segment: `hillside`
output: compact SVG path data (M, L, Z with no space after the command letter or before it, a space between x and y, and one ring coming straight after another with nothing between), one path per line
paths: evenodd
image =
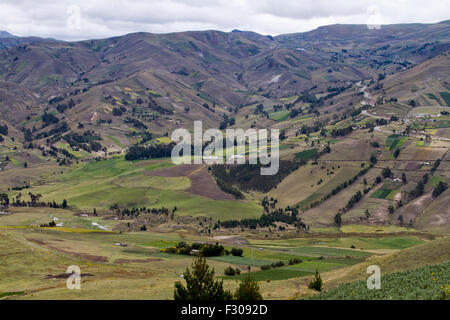
M437 235L447 234L450 221L449 200L450 88L448 82L450 24L446 21L436 24L387 25L375 30L361 25L327 25L309 32L272 37L250 32L193 31L164 34L136 33L105 39L68 42L43 39L37 41L2 33L1 41L20 41L0 50L0 139L0 192L5 210L27 207L62 208L79 215L99 215L106 220L117 219L110 231L126 232L187 230L203 235L226 236L233 233L252 232L268 238L307 236L329 232L333 234L363 234L390 231ZM207 165L177 166L170 162L171 132L178 127L192 129L194 120L203 120L203 128L276 128L282 131L280 146L281 167L278 174L269 178L258 175L259 166L213 167ZM152 211L165 214L152 216Z

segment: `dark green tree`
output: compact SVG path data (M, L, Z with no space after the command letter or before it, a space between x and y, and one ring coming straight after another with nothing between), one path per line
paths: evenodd
M337 226L340 227L341 227L342 223L341 214L339 213L337 213L334 218L334 220Z
M392 172L390 168L386 167L387 168L383 168L382 173L382 175L384 178L388 178L392 176Z
M262 296L260 292L260 288L258 282L253 279L249 274L240 282L239 286L236 291L234 297L237 300L243 300L250 301L259 300L263 300Z
M206 258L202 257L195 257L191 266L192 270L186 269L183 275L186 282L186 287L181 282L177 281L175 284L174 296L174 300L232 300L232 294L223 288L223 281L214 280L214 270L209 267L206 262Z
M309 285L309 288L317 291L321 291L323 283L323 282L319 273L317 269L316 268L316 272L313 279L311 281Z
M434 190L432 194L435 199L437 197L442 193L448 188L447 183L440 181Z
M407 182L407 178L405 173L403 171L402 176L402 180L403 184L406 184Z

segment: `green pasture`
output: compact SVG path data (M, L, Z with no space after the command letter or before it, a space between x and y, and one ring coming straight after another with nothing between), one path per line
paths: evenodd
M41 194L43 201L52 201L61 202L66 199L70 207L90 212L95 208L100 211L116 205L123 207L163 207L170 208L177 207L179 215L209 216L219 219L237 219L259 217L261 213L260 205L256 200L248 201L222 200L215 200L184 191L192 185L189 177L170 177L150 176L144 172L163 168L167 168L173 165L170 161L126 161L121 158L116 158L102 161L95 161L79 165L61 175L51 176L38 185L32 186L28 191Z

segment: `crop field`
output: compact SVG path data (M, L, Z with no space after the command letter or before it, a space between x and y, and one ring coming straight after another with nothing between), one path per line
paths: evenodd
M295 154L295 158L297 159L301 159L307 161L313 158L317 153L317 149L311 149L309 150L302 151L300 152Z
M269 114L269 118L276 121L282 121L288 118L290 112L287 110L280 110L282 111L273 112Z
M211 216L221 219L229 219L249 217L258 217L260 213L259 204L254 201L218 200L211 199L194 193L188 192L193 186L190 178L186 176L174 177L164 177L153 175L143 175L144 172L164 169L172 167L170 160L163 161L157 160L131 162L118 158L104 161L81 164L77 167L61 175L48 177L37 185L32 187L28 191L41 194L44 201L55 201L60 202L65 198L71 207L84 211L91 211L94 207L98 210L106 209L114 205L131 208L144 206L153 207L163 207L170 208L177 207L180 215Z
M393 191L390 189L379 189L372 193L371 197L373 198L384 199L388 197L388 195Z
M447 299L450 291L450 262L441 264L428 266L414 270L395 273L381 276L381 290L369 290L365 281L361 281L345 284L314 296L313 299L325 299L340 300L344 299L355 300L417 300L436 300Z
M294 248L291 250L308 250L315 256L325 255L325 251L330 251L330 248L342 248L340 252L344 255L350 254L352 257L361 253L357 250L379 250L389 249L393 250L404 249L423 243L423 240L414 236L395 236L389 235L389 229L381 227L372 227L374 233L383 235L379 237L355 237L321 238L320 235L318 237L307 239L266 240L252 240L249 242L253 245L287 248ZM351 226L352 228L346 227L342 228L344 232L353 232L357 231L362 232L365 226ZM391 228L390 232L404 232L407 228ZM350 250L353 245L356 250ZM364 231L373 231L368 228ZM363 251L361 255L367 255ZM305 249L307 247L314 249Z
M385 146L386 144L386 150L392 151L393 150L397 148L401 148L401 147L405 142L407 138L397 134L396 134L389 136L386 140Z
M297 203L303 208L308 206L312 203L318 200L332 192L334 188L335 188L342 183L348 180L348 178L353 176L358 173L359 169L355 167L342 167L342 170L340 170L335 174L333 175L331 180L322 184L317 190L305 199Z

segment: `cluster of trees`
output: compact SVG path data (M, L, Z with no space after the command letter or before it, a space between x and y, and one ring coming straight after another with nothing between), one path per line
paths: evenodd
M66 141L74 150L82 149L88 152L92 151L96 152L102 149L101 143L96 142L97 140L101 140L103 139L92 130L88 130L81 134L74 132L68 133L61 138Z
M235 119L231 117L231 118L227 116L229 115L224 114L224 119L220 124L219 129L222 130L226 129L229 126L233 126L235 123Z
M260 218L246 219L238 220L234 220L218 221L214 227L214 229L221 227L228 228L234 228L239 227L244 228L255 229L258 227L276 227L275 222L280 222L284 223L305 229L307 228L306 224L298 217L299 209L295 207L288 207L284 209L280 208L268 213L264 213Z
M58 112L63 113L68 109L71 109L76 105L74 100L72 99L70 99L67 104L58 104L56 108Z
M34 139L38 140L43 138L50 137L56 135L60 135L64 133L69 131L70 129L68 125L65 121L63 121L57 126L48 131L41 132L37 134L34 138ZM24 137L25 141L32 141L33 139L32 134L29 128L24 130ZM59 141L60 137L58 137Z
M223 246L217 243L215 244L203 244L199 250L199 254L204 257L209 257L220 256L224 254L225 250Z
M44 125L42 126L44 127L53 124L57 124L59 122L59 118L50 113L44 112L44 113L41 118Z
M197 255L203 257L210 257L221 256L225 254L229 254L222 245L217 244L199 243L194 243L190 245L183 241L181 241L176 246L164 248L160 250L165 253L171 253L175 254L188 255L192 254L193 249L198 251Z
M125 122L128 123L132 124L135 128L142 129L146 129L148 128L145 124L138 120L133 118L127 117L126 116Z
M419 181L414 189L410 191L409 195L410 199L414 199L421 196L424 192L424 188L429 179L429 177L428 173L425 173L420 181Z
M135 218L142 214L164 215L168 216L170 212L171 213L175 213L178 207L174 207L171 211L167 208L163 207L159 208L149 208L145 207L137 208L119 208L116 204L109 209L115 210L117 216L122 218L127 217L131 217Z
M387 125L388 123L389 122L385 119L381 118L377 118L375 121L375 122L377 126Z
M8 194L4 193L0 193L0 205L5 206L5 207L9 205L10 201Z
M259 114L262 114L264 111L264 106L263 104L259 104L255 107L254 112L255 115Z
M363 108L359 108L355 109L353 112L352 110L351 116L354 117L358 116L362 112Z
M265 192L269 191L282 181L285 177L305 163L304 161L280 160L279 163L279 169L276 175L261 175L260 170L263 165L259 163L257 164L251 164L247 163L242 165L226 165L216 164L211 166L211 171L216 178L219 187L223 186L228 190L232 191L233 186L237 186L242 190L246 191L253 190Z
M204 257L196 257L191 265L192 271L188 267L183 275L186 285L184 285L179 281L175 283L174 294L174 300L207 300L211 301L230 300L234 299L239 300L262 300L262 296L260 292L259 284L249 276L242 280L234 294L229 291L224 289L222 280L214 280L215 271L208 266Z
M112 113L114 116L118 117L122 116L122 114L126 112L126 108L122 106L118 107L120 108L114 107Z
M299 132L302 134L308 134L306 135L320 131L322 127L320 123L319 122L315 122L312 126L304 125L301 127Z
M304 113L302 112L304 111L300 108L301 109L291 109L290 113L289 117L290 115L290 118L294 118L300 114Z
M265 212L270 212L270 209L275 209L278 201L272 197L269 199L266 195L261 202L261 204L263 207Z
M294 105L301 102L309 103L311 107L311 109L314 109L323 105L324 105L325 101L330 99L342 93L348 89L351 88L351 85L347 86L337 87L330 87L327 89L328 93L327 95L323 97L317 98L315 94L307 92L306 92L298 97L294 103ZM311 110L314 111L316 110Z
M0 193L0 204L5 207L11 206L16 207L40 207L61 208L65 209L68 208L68 204L65 199L59 204L54 201L44 202L38 201L42 198L42 194L34 194L30 192L28 194L31 200L28 201L22 200L22 194L20 193L14 198L10 199L7 193Z
M262 271L263 270L268 270L272 268L272 269L280 267L282 267L286 264L282 261L278 261L271 264L263 265L260 267ZM297 264L302 263L302 261L301 259L293 258L288 261L288 265L293 265Z
M351 133L353 130L352 126L350 124L350 126L343 128L338 129L334 129L331 131L331 135L334 137L339 136L344 136Z
M124 158L129 161L136 160L140 160L154 158L161 158L170 157L172 150L176 143L172 142L168 144L152 144L148 146L134 145L129 148Z

